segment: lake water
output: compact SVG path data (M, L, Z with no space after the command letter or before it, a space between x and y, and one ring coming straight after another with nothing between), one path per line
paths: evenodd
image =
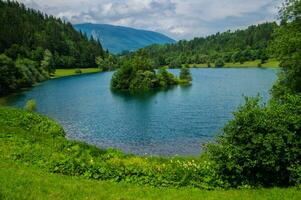
M110 91L111 72L62 78L48 81L10 100L8 105L23 107L27 99L36 99L38 106L38 112L54 118L62 124L66 131L68 138L87 142L104 148L111 147L122 149L123 151L137 154L168 155L196 155L200 153L202 144L214 140L215 136L220 134L220 130L228 120L232 119L232 112L245 101L243 95L250 96L261 94L266 101L269 97L269 91L276 78L276 69L252 69L192 69L193 85L188 87L177 86L167 91L161 91L141 96L133 96L122 94L117 94ZM170 70L177 75L179 70Z

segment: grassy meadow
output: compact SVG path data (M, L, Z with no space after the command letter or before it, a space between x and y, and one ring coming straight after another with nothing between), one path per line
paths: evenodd
M225 63L225 66L222 68L251 68L258 67L258 65L260 62L260 60L255 60L253 61L247 61L243 63ZM279 63L278 61L274 59L271 59L266 62L267 63L262 64L262 67L267 68L277 68L279 67ZM209 66L206 64L190 64L190 67L202 68L206 68ZM213 67L216 65L213 63L211 63L211 66Z
M202 190L191 188L157 188L145 186L140 186L124 183L116 183L105 181L88 180L81 177L60 175L48 173L36 168L2 160L0 162L0 198L4 200L9 199L92 199L119 200L149 199L182 200L186 199L195 200L200 199L221 200L225 199L240 200L244 199L249 200L270 199L271 200L297 200L301 198L301 192L296 188L280 189L282 188L258 189L222 190L213 190L215 191Z
M81 73L76 73L76 69L56 69L55 74L54 72L53 78L57 78L69 76L84 74L95 73L101 72L102 71L98 68L81 68Z

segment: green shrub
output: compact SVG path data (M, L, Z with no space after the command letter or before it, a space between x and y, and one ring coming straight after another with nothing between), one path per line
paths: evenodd
M75 74L81 74L82 73L81 69L77 68L76 70L75 68Z
M301 95L294 96L288 96L280 102L273 100L266 106L261 106L259 102L259 98L247 98L244 106L240 107L238 111L234 113L234 118L224 127L223 134L218 140L217 144L211 144L206 147L212 160L217 163L218 170L220 175L224 181L229 183L233 186L249 185L260 186L285 186L294 185L300 183L301 145Z
M36 111L37 108L36 101L33 99L29 100L28 100L25 105L25 109L28 111L32 112Z
M220 58L216 60L215 63L215 67L223 67L225 64L223 59Z
M192 78L189 68L185 67L182 67L180 73L180 77L179 75L180 80L185 82L190 83L192 80Z

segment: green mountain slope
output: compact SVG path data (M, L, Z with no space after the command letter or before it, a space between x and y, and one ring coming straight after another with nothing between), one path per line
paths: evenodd
M93 24L88 23L84 24L80 24L74 25L75 28L87 34L88 37L92 36L100 40L103 45L105 49L107 49L111 52L115 53L119 53L123 51L132 51L149 45L156 44L167 44L174 43L174 40L162 34L155 32L135 29L126 27L109 25L105 24Z

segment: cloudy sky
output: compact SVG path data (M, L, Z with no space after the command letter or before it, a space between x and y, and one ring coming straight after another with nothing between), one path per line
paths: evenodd
M246 27L252 24L256 24L277 19L277 11L282 0L19 0L28 6L67 20L73 23L82 23L86 22L111 24L131 27L161 32L175 39L190 39L197 36L205 36L220 31L233 30Z

